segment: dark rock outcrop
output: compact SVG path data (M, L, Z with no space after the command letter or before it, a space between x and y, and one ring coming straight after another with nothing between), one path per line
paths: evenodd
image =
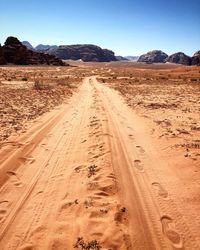
M179 53L175 53L169 56L166 60L166 62L174 63L179 64L187 65L191 65L191 57L190 57L186 55L182 52L177 52Z
M200 66L200 50L196 52L191 59L191 63L192 65L196 65Z
M3 50L0 43L0 65L2 65L6 64L6 63L4 56Z
M60 59L67 60L67 59L76 60L80 60L80 59L86 62L92 61L95 62L102 62L117 61L117 60L114 54L111 50L103 49L95 45L89 45L91 44L87 45L62 45L57 48L46 51L47 54L53 55Z
M155 51L151 51L146 54L141 55L138 60L138 62L153 63L164 63L166 59L168 56L167 54L160 50L153 50Z
M59 65L61 66L65 64L60 60L54 56L48 55L49 54L40 53L30 50L28 50L26 46L21 43L17 38L13 37L8 37L6 41L4 46L2 47L3 53L6 63L10 63L18 65L38 65L42 64L49 65Z

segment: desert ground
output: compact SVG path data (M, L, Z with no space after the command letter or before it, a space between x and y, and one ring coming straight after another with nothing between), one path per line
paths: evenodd
M179 249L196 250L200 249L200 109L200 67L165 64L152 65L127 62L103 63L86 63L69 61L70 67L50 67L12 66L0 67L0 250L69 250L73 249L132 250L168 250Z

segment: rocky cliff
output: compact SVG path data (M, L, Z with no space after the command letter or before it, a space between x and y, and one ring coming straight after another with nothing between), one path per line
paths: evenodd
M76 60L80 60L80 59L86 62L92 61L97 62L102 62L117 61L117 60L114 54L111 50L103 49L95 45L85 44L87 45L64 45L60 46L57 48L46 51L46 53L48 53L57 57L57 58L67 60L67 59Z
M42 64L49 65L64 65L62 61L58 59L54 56L48 55L49 54L40 53L30 50L28 50L26 46L21 43L17 38L13 37L8 37L5 43L5 44L1 49L3 52L3 57L5 61L4 63L10 63L18 65L38 65Z
M138 62L153 63L164 63L166 59L168 56L167 54L160 50L154 50L140 56L138 60Z

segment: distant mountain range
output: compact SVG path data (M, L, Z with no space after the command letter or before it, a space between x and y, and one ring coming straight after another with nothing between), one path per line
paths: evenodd
M57 45L46 45L40 44L35 47L34 47L29 43L31 42L26 41L22 41L23 46L24 45L29 49L35 51L42 52L46 51L50 49L54 49L58 47Z
M115 56L114 52L107 49L103 49L98 46L90 44L64 45L59 46L55 45L46 45L40 44L34 48L28 41L24 41L21 43L17 38L13 37L8 37L6 41L4 46L0 46L0 65L10 63L22 65L36 64L59 65L63 65L62 60L68 60L66 59L77 60L81 60L87 62L99 62L122 61L137 61L143 63L173 63L187 65L200 65L200 51L198 51L191 57L188 56L181 52L176 53L169 56L161 50L154 50L140 56L141 57L133 56L129 56L125 57L119 56Z
M24 41L21 43L27 47L27 49L34 51L35 49L28 41Z
M134 62L138 61L139 57L140 56L125 56L126 59L130 61L136 61Z
M93 61L105 62L114 61L136 61L140 57L136 56L129 56L125 57L121 56L115 56L113 51L105 49L103 49L98 46L90 44L65 45L58 46L56 45L46 45L40 44L35 47L35 48L27 41L23 41L22 44L26 46L28 49L33 50L39 52L43 52L51 55L55 55L58 58L63 60L67 60L69 59L74 60Z
M35 49L36 50L42 52L47 51L51 49L55 49L59 47L56 45L46 45L40 44L36 46Z

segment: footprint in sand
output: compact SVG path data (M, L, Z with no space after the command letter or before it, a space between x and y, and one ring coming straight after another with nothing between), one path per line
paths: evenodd
M127 126L127 128L133 131L133 128L129 126Z
M131 134L128 135L131 140L134 140L134 136Z
M75 167L74 170L77 174L78 173L85 168L86 168L86 165L82 165Z
M167 191L165 190L161 184L157 182L153 182L152 185L158 189L158 195L164 199L165 200L169 200L169 196Z
M164 235L165 235L172 244L174 248L178 249L182 249L183 245L183 242L179 233L176 231L175 226L173 222L172 218L166 215L165 215L161 217L162 230Z
M144 170L142 162L139 160L134 160L134 167L138 169L140 173L141 172L144 172Z
M136 148L138 148L139 152L143 154L144 152L145 154L145 151L141 146L137 145Z
M35 159L32 157L20 157L19 160L23 163L28 163L33 164L31 163L35 162Z
M4 200L6 201L0 201L0 221L3 220L4 217L7 211L8 203L8 201Z
M13 171L7 171L7 175L8 175L11 182L17 187L21 187L22 185L22 183L20 179L17 174Z
M35 246L31 244L26 243L24 244L17 249L19 250L34 250L35 248Z

